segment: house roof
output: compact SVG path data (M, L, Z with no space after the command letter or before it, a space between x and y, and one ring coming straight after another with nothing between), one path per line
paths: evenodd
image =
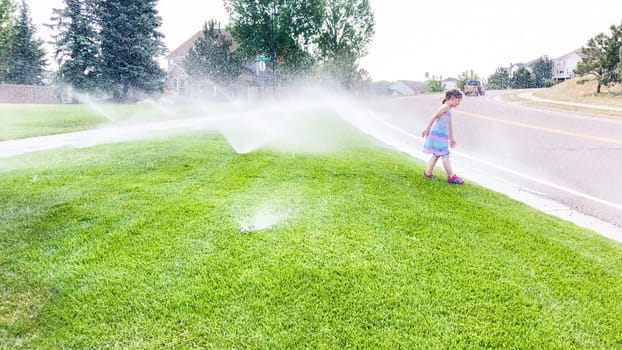
M399 80L393 84L389 88L390 90L403 95L411 95L417 93L421 93L425 92L425 87L424 83L416 81Z
M586 56L582 53L582 49L580 48L578 48L563 55L558 57L557 59L561 59L570 56L575 55L581 58L585 57Z
M371 85L371 89L374 94L377 95L389 95L391 94L391 90L386 84L377 82L373 82Z
M169 77L182 77L186 78L189 76L186 72L181 66L174 62L171 62L171 66L169 69L168 73Z
M181 57L185 57L188 53L194 46L198 38L202 35L203 31L202 30L197 32L188 39L174 50L164 58L169 59Z
M422 82L418 81L402 80L401 80L397 82L399 82L403 83L416 93L420 93L425 92L425 84Z
M196 41L203 35L203 30L200 30L193 35L178 47L166 56L165 59L171 60L169 59L180 58L185 57L189 52L195 45ZM227 40L233 43L231 49L235 49L235 42L234 42L231 34L227 31L223 29L219 29L221 33L225 36L226 40Z

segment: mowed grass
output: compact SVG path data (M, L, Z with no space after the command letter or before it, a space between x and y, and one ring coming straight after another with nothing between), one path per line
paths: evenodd
M601 94L596 94L597 82L592 76L585 76L571 79L546 89L539 89L534 91L534 95L545 98L563 101L599 105L613 106L622 108L622 84L605 85L601 86Z
M46 105L0 104L0 141L19 139L23 138L49 135L93 129L99 126L129 122L152 121L170 118L174 116L178 118L201 115L208 112L199 107L189 108L182 108L169 105L159 105L155 103L145 103L143 104L82 104ZM211 108L221 110L223 106L217 106Z
M391 150L379 148L354 134L340 150L316 155L263 150L237 155L218 134L195 133L172 139L60 150L0 160L0 348L56 349L61 348L176 349L415 348L568 348L609 349L622 348L622 245L467 182L463 187L422 178L423 164ZM247 222L259 224L264 218L276 224L259 230L243 230Z
M22 105L0 104L0 141L16 139L28 137L62 133L83 130L92 128L109 121L104 114L99 114L93 111L89 111L87 106L83 105Z
M564 111L609 117L622 117L622 85L616 84L609 86L602 86L601 94L596 94L596 81L586 77L581 77L568 80L549 88L535 89L531 89L534 96L551 100L550 102L535 102L520 96L524 92L529 90L513 90L502 95L503 100L510 102L521 102L532 106ZM569 102L583 104L589 106L581 106L564 104L563 102ZM601 106L618 108L620 110L602 109Z

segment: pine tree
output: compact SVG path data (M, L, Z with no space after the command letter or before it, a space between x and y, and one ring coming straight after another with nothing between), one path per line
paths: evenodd
M163 90L165 73L158 65L156 58L164 53L163 36L157 29L161 24L161 18L157 14L156 6L157 0L96 0L96 14L99 20L101 43L101 77L104 88L111 93L115 101L124 101L129 99L131 93L151 93Z
M601 33L588 40L587 45L582 48L583 57L582 61L578 63L575 73L579 75L585 75L592 74L597 82L596 93L601 93L601 86L619 82L620 78L618 66L620 65L620 56L622 49L622 23L619 28L614 25L610 27L612 33L611 37Z
M491 90L507 89L510 85L510 79L509 74L507 69L502 67L498 67L495 73L489 76L487 83L487 88Z
M552 79L553 69L553 61L549 59L546 55L537 59L533 66L533 73L534 87L538 88L542 88L546 86L547 82Z
M533 78L531 73L526 68L522 67L516 71L510 79L511 87L515 89L520 89L529 88L533 87Z
M46 66L45 53L42 47L42 40L33 38L36 32L30 16L30 10L27 4L23 0L18 6L18 18L15 25L8 56L8 67L7 80L9 83L33 85L42 85L43 81L44 67Z
M7 78L10 45L14 27L13 15L14 9L14 5L11 0L0 0L0 83L6 82Z
M60 33L55 36L56 56L59 66L58 74L61 82L72 86L79 91L86 92L92 92L96 90L101 70L99 50L99 35L95 27L96 21L93 0L64 0L66 7L62 9L54 9L55 16L51 19L57 22L51 26Z
M188 54L184 63L185 68L192 82L200 86L212 83L229 87L233 86L237 81L240 74L240 62L234 55L232 51L232 43L224 34L217 23L214 20L204 24L202 36L198 38L193 48Z

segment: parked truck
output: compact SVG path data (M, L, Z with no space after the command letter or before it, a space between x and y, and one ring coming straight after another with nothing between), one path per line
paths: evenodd
M463 91L464 95L471 96L482 96L486 93L485 92L484 88L479 80L471 80L467 81L463 88Z

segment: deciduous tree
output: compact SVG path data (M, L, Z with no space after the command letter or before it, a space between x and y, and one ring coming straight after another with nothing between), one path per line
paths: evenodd
M458 77L457 88L461 90L463 90L466 83L470 80L481 80L479 76L471 69L472 70L465 71L461 73Z
M597 81L596 93L600 93L602 85L607 85L611 83L619 82L622 75L619 74L620 57L620 52L622 49L622 23L618 28L613 24L610 28L613 35L607 36L603 32L588 40L586 46L582 47L582 51L584 58L578 64L575 73L579 75L585 75L590 74L594 76Z
M308 73L315 62L313 50L319 36L324 12L323 0L224 0L225 6L231 17L231 23L229 29L236 43L236 49L242 59L252 60L259 56L272 56L273 39L274 37L274 49L280 78Z
M445 89L444 85L443 85L441 80L433 78L428 80L425 83L425 87L427 92L435 93L444 91Z
M358 68L358 60L367 54L367 50L375 32L375 21L368 0L326 0L325 13L321 34L318 39L318 47L321 61L325 70L345 87L351 88L356 80Z
M318 40L318 46L320 53L320 58L325 70L345 87L350 88L358 78L358 60L367 54L367 48L375 33L375 20L368 0L326 0L324 22L322 26L322 32Z
M359 86L365 79L365 72L359 71L358 60L365 55L375 30L375 21L368 0L224 0L226 7L232 18L231 30L242 58L249 60L261 55L271 56L272 37L273 35L280 76L286 75L290 77L308 73L314 68L330 76L346 87Z

